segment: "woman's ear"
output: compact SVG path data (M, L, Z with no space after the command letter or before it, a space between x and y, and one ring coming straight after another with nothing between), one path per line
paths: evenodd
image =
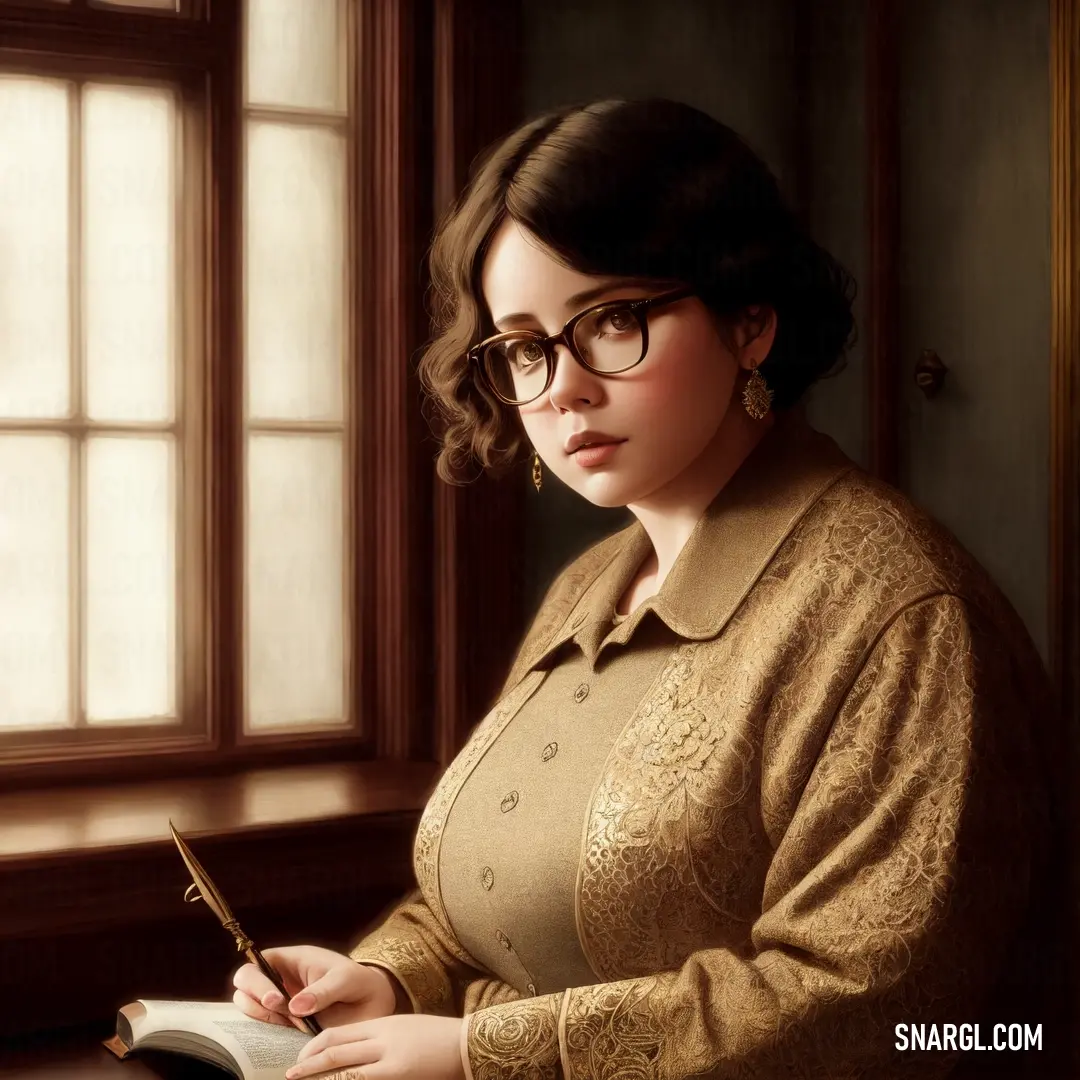
M735 328L735 332L738 349L736 356L741 367L749 372L765 361L771 351L776 332L777 320L775 309L767 305L754 305L747 308Z

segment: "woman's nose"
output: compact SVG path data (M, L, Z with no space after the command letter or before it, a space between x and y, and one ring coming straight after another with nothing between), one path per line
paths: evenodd
M560 344L555 346L555 370L549 390L549 395L552 403L558 405L585 398L592 400L599 394L598 383L600 377L580 364L565 345Z

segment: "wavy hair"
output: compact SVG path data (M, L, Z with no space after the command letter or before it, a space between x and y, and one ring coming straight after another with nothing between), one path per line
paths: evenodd
M435 334L424 348L417 368L422 385L442 424L436 473L447 483L465 483L476 462L498 477L515 463L526 440L517 409L500 402L473 376L466 354L472 345L495 332L480 289L482 266L494 233L508 216L533 234L566 266L590 276L630 276L687 283L713 313L726 339L752 306L765 305L776 311L777 327L772 349L758 369L774 393L774 410L795 406L813 382L845 370L846 352L854 341L854 281L846 269L803 231L783 199L772 172L736 132L700 110L678 102L655 98L643 100L606 100L557 109L526 122L477 158L467 187L439 223L430 250L429 310Z

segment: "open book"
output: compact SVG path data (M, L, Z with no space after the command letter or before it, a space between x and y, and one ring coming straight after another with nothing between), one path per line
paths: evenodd
M133 1051L146 1049L173 1052L215 1065L243 1080L283 1080L286 1070L294 1064L301 1049L314 1036L296 1029L256 1020L246 1016L232 1003L194 1001L141 1000L124 1006L117 1013L117 1036L104 1044L121 1059Z

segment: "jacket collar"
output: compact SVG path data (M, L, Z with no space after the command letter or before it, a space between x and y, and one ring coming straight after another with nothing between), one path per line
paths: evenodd
M658 592L638 606L623 623L612 626L614 608L652 548L648 535L638 521L607 540L616 552L599 570L548 644L542 647L529 666L536 667L572 638L593 667L603 646L626 643L650 611L678 636L688 640L703 640L717 636L805 513L840 475L857 467L830 437L810 427L799 410L777 413L776 422L704 511Z

